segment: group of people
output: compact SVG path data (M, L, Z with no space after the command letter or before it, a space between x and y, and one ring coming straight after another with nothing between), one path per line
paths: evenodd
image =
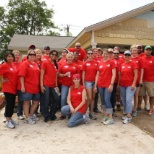
M124 51L124 55L120 52L120 48L116 46L113 48L104 49L98 48L84 50L81 47L80 43L76 43L74 48L70 48L62 50L62 57L59 59L57 50L50 50L49 46L44 46L44 53L43 55L40 49L36 49L34 45L30 46L26 56L20 62L20 53L17 49L12 52L6 52L4 59L4 63L0 65L0 76L2 76L2 91L4 92L6 103L4 116L6 117L6 128L15 128L18 123L12 119L16 96L18 96L18 103L17 114L20 120L25 119L26 124L34 124L40 119L37 117L38 105L41 114L44 118L44 122L57 119L56 113L58 109L61 109L61 114L60 119L62 120L68 117L68 126L73 127L84 122L89 123L90 119L97 120L95 113L99 112L98 107L98 98L100 94L102 114L103 113L102 123L105 125L114 124L115 107L123 106L123 113L122 122L126 124L132 121L132 116L137 116L137 112L140 108L143 97L147 106L148 100L150 105L149 114L153 114L154 98L154 58L152 55L152 49L149 45L145 47L144 51L142 51L142 46L135 44L131 46L129 50ZM134 106L133 103L133 97L134 99Z

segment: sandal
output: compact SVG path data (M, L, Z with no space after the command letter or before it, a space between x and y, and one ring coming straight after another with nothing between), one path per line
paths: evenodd
M153 109L150 109L149 114L150 115L154 114L153 113Z

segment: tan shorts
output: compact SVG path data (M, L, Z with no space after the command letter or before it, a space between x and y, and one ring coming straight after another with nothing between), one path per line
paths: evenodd
M142 87L140 89L139 96L145 96L146 95L146 91L149 97L154 97L154 82L144 82Z

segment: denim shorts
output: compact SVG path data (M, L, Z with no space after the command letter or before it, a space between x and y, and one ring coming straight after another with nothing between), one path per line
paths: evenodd
M40 101L40 93L34 94L29 93L25 92L24 94L23 92L23 100L26 101L34 100L35 101Z
M95 82L91 81L93 82L85 82L85 86L88 90L90 88L94 88Z

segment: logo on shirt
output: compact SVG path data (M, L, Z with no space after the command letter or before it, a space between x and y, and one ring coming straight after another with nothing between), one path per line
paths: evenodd
M110 67L110 64L106 65L109 67Z
M68 68L67 64L66 66L63 67Z
M129 69L132 67L128 66Z
M98 67L100 68L104 67L102 66L102 65Z
M125 66L122 66L122 68L125 68Z
M87 63L86 66L90 66L90 63Z
M76 69L74 66L73 69Z
M78 92L79 95L81 95L81 92Z
M10 71L13 71L13 68L10 68Z
M151 63L152 63L152 61L148 61Z
M33 65L28 65L32 68L33 68Z

